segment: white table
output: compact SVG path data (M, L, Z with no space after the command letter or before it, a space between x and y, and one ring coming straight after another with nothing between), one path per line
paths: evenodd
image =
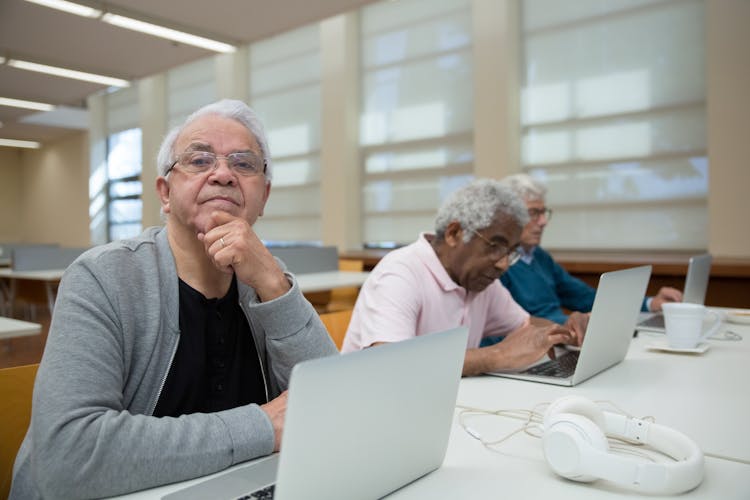
M52 313L56 297L57 288L65 270L61 269L30 271L16 271L10 268L0 268L0 308L12 311L14 306L18 281L25 280L39 282L43 283L45 290L49 312Z
M36 323L28 322L4 317L0 316L0 339L5 339L18 337L35 335L41 333L41 325Z
M329 291L336 288L353 287L361 287L369 275L369 272L342 271L328 271L324 272L297 274L295 275L301 291L307 293Z
M750 414L746 367L750 366L750 325L725 324L722 331L728 329L744 336L739 342L711 340L711 348L702 355L675 354L652 351L645 347L660 334L640 334L633 342L625 361L573 388L485 376L461 380L458 398L459 404L487 409L530 409L539 403L549 402L563 395L579 394L592 399L612 401L624 410L637 416L653 415L657 422L681 430L697 442L706 454L705 480L698 488L678 497L689 499L750 499L750 434L747 430ZM634 493L603 481L586 485L559 478L545 464L540 439L520 433L489 449L465 432L458 422L457 410L444 463L441 468L390 495L394 499L460 498L475 499L513 498L518 499L620 499L638 497ZM482 416L468 421L487 440L497 439L522 426L517 420L492 416ZM127 499L155 499L206 478L193 480L126 495ZM717 458L708 454L734 458L740 461Z

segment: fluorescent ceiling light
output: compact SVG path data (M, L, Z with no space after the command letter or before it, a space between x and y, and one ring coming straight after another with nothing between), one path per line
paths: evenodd
M168 28L154 24L115 14L107 13L101 19L105 22L120 27L179 42L222 53L230 53L236 51L236 47L232 45Z
M100 10L89 7L64 0L27 0L29 2L63 11L84 17L95 18L100 17L103 12Z
M7 106L30 109L44 111L50 111L56 107L50 104L30 101L8 98L0 97L0 106Z
M0 146L13 147L24 148L39 149L41 146L40 142L9 139L4 139L0 138Z
M7 65L20 69L39 72L68 78L81 80L106 85L120 87L129 87L130 83L126 80L114 78L106 76L67 69L58 67L39 64L31 62L12 59L8 59Z

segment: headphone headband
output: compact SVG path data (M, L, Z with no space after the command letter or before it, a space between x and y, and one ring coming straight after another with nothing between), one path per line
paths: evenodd
M704 463L703 455L697 444L685 435L669 427L601 410L596 404L584 398L574 396L562 398L551 404L544 418L544 435L543 440L545 455L552 469L561 476L580 481L592 481L598 478L605 479L641 492L663 494L674 494L692 489L702 482ZM634 443L646 444L676 460L676 462L646 462L610 453L605 436L622 439Z

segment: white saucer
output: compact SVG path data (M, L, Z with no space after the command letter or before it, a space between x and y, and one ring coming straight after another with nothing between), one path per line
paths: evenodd
M746 324L750 324L750 311L744 310L734 310L726 312L726 321L733 323Z
M695 348L675 348L668 345L666 339L662 340L657 340L646 345L646 349L677 353L704 354L709 348L711 345L705 342L699 343Z

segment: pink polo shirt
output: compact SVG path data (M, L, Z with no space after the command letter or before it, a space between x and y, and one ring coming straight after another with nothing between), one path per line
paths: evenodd
M425 236L421 234L415 243L388 253L373 270L360 291L341 351L349 352L365 348L376 342L395 342L405 340L414 336L432 333L463 325L470 327L467 348L476 348L484 336L503 336L529 323L529 315L512 298L498 279L481 292L468 292L451 279Z

